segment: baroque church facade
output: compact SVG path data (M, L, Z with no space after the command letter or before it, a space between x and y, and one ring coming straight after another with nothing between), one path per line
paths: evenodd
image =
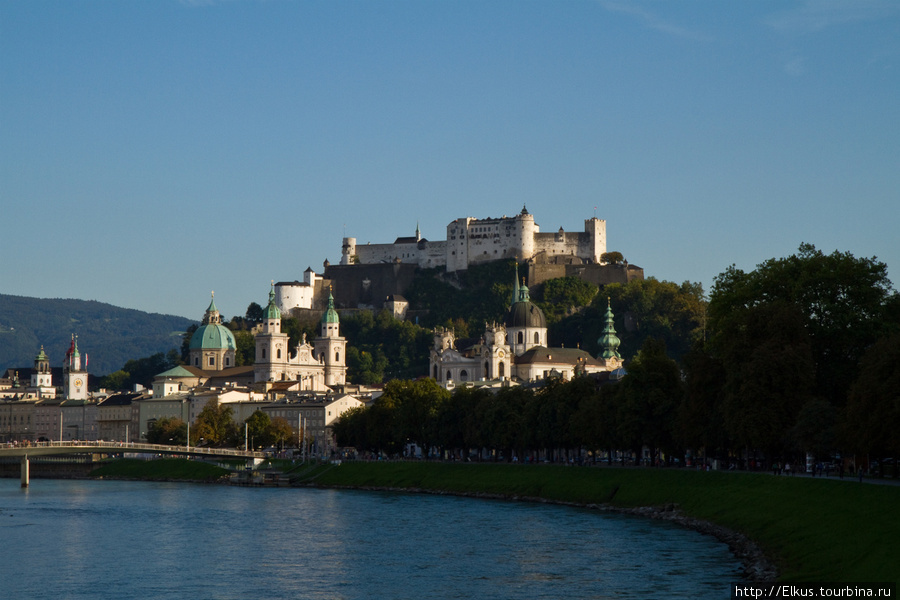
M504 322L487 324L483 335L477 342L459 347L452 330L438 327L434 332L434 342L429 361L430 376L446 388L478 382L498 382L511 381L530 382L555 377L569 380L578 375L614 371L622 367L623 361L617 349L620 344L613 325L613 314L609 305L606 312L604 332L599 341L602 351L599 357L593 357L586 351L576 348L549 348L546 320L542 310L530 300L528 286L519 285L517 271L512 302Z
M346 339L340 335L340 318L334 306L334 296L329 292L328 304L320 322L320 334L311 345L304 336L294 349L289 348L289 336L281 330L281 314L273 285L260 330L255 335L256 352L254 367L254 382L298 381L300 390L325 391L332 386L346 385Z

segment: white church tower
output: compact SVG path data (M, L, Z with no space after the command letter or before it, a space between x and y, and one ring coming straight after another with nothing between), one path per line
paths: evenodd
M328 306L322 318L320 334L315 341L315 355L324 366L325 385L331 386L336 385L342 385L346 383L346 339L340 336L340 326L338 313L334 307L334 299L330 290L329 293Z
M289 351L289 336L281 331L281 312L275 300L274 281L269 294L269 302L263 315L262 332L255 335L256 353L254 372L254 381L275 381L287 379L288 375Z

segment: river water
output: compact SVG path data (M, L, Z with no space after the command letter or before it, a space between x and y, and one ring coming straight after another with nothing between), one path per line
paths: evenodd
M36 479L23 491L17 479L0 479L0 599L253 599L274 598L396 600L448 599L729 598L729 583L741 580L741 565L719 541L668 523L561 506L399 493L284 488L248 488L200 484Z

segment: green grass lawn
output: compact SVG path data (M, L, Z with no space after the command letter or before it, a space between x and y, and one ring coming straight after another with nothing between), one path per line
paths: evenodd
M324 486L414 488L461 493L479 493L532 497L575 503L608 503L618 507L656 506L675 502L684 514L711 522L742 533L757 542L778 567L781 580L789 582L814 581L861 582L900 581L900 487L834 480L752 473L699 472L694 470L591 468L549 466L414 463L347 463L317 472L313 483Z

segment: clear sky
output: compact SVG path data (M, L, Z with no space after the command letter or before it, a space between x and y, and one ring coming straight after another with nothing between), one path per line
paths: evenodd
M792 255L803 242L885 261L896 288L900 283L900 3L895 0L749 1L420 1L155 0L151 2L1 0L0 13L0 294L96 300L139 310L201 318L212 290L224 318L243 314L250 302L266 303L270 281L301 279L307 266L321 274L324 259L339 263L342 236L379 244L414 233L417 221L425 238L443 240L448 222L463 216L482 218L516 214L525 204L543 231L582 231L584 218L606 219L609 246L659 280L700 282L709 291L714 277L732 264L749 271L768 258Z

